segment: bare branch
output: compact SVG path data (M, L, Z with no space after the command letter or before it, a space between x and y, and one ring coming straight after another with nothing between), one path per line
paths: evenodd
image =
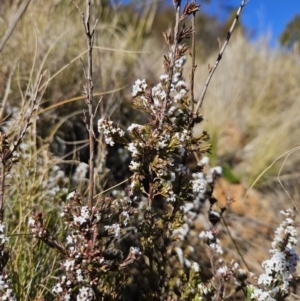
M95 116L93 110L93 87L94 89L92 78L93 71L92 68L93 65L92 56L94 40L94 36L97 23L97 19L95 22L91 32L90 26L91 0L86 0L86 10L85 14L80 10L77 4L73 1L74 4L77 8L81 14L86 36L88 59L88 65L86 70L82 62L84 72L87 82L84 88L84 92L85 98L88 108L89 121L84 113L84 121L86 125L89 135L90 156L89 161L89 194L88 205L91 211L93 206L94 186L94 176L95 156L94 152L95 144L95 134L93 129L94 127L94 120Z
M195 118L198 114L199 109L202 107L203 101L208 88L209 84L214 73L217 68L220 61L221 61L222 57L230 39L236 25L240 16L242 10L249 1L245 0L242 0L242 1L237 11L236 16L227 34L226 40L225 41L220 51L213 67L209 70L209 74L202 92L200 97L197 103L197 105L194 111L194 116Z
M197 66L195 64L196 49L195 44L195 16L196 12L193 12L192 19L192 47L191 51L192 61L192 66L190 78L190 84L191 102L191 110L193 113L195 99L194 96L194 83L195 71ZM196 6L196 2L197 1L193 0L192 4Z

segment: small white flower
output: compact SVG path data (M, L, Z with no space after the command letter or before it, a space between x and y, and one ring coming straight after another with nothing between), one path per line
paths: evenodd
M72 244L73 243L73 239L71 235L68 235L66 239L67 239L67 244Z
M108 136L105 136L105 143L111 146L114 146L115 142L113 141L112 137Z
M89 210L87 206L82 206L81 211L81 216L85 218L85 219L89 219L90 215L89 214Z
M74 197L76 192L74 191L70 193L69 193L67 197L67 201L68 200Z
M203 165L209 165L209 161L210 163L209 157L205 156L200 160L200 164Z
M65 293L64 300L65 301L70 301L71 299L71 297L69 293L67 293L66 295Z
M54 294L58 294L62 292L63 292L63 290L60 283L58 283L53 287L52 291Z
M119 129L119 136L122 137L126 134L125 133L122 129Z
M65 266L66 271L73 270L75 261L73 260L66 259L66 260L63 265L64 266Z
M31 225L32 227L35 226L35 221L30 215L30 217L28 221L29 228ZM4 232L2 231L1 231L2 233Z
M80 216L73 215L73 219L76 224L80 223L79 224L81 225L85 223L86 221L86 219L80 215Z
M78 282L82 282L83 280L82 271L83 270L80 269L76 270L76 278Z
M168 74L164 74L160 76L160 80L163 82L166 82L167 81L169 77Z
M128 144L128 150L133 154L131 155L136 156L140 153L139 152L134 143L132 142Z
M131 171L135 171L139 169L141 165L141 164L132 160L129 166L129 167Z
M192 268L195 272L199 272L200 271L200 267L198 263L194 262L193 261Z
M147 88L148 87L146 82L144 78L143 80L137 79L134 85L133 84L132 96L135 97L140 93L144 92Z
M127 225L129 221L129 216L128 212L124 211L121 213L121 219L124 226L128 226Z
M2 223L0 223L0 232L3 233L5 228L5 225ZM29 225L30 225L30 224L28 221ZM29 220L30 220L30 219L29 218Z
M132 124L128 127L128 131L131 132L135 129L137 128L138 129L142 128L144 126L137 124L134 123Z

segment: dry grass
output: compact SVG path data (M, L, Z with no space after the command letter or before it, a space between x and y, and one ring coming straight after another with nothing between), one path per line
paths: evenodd
M230 162L233 170L244 183L251 184L256 178L275 158L299 144L297 132L300 121L298 117L300 107L299 84L299 73L295 67L299 62L296 57L276 50L270 50L267 45L267 41L261 40L252 45L241 36L236 36L229 46L212 82L204 103L203 113L207 120L205 127L216 141L216 153L220 163ZM295 155L284 168L293 170L298 160ZM197 74L202 73L197 82L203 82L205 75L203 71L205 67L201 65ZM282 161L269 172L268 176L276 174ZM209 57L208 61L212 64L213 59Z

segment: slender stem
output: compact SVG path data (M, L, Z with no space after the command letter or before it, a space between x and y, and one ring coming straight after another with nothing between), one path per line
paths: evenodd
M191 105L191 109L192 113L194 109L194 104L195 100L194 95L194 83L195 71L197 66L195 64L196 49L195 44L195 17L196 13L193 13L192 18L192 54L191 52L192 58L192 68L191 72L190 81ZM197 3L195 2L197 1L193 0L193 3Z
M87 70L85 74L87 80L86 93L86 102L88 107L89 119L86 123L89 135L89 146L90 150L89 167L89 193L88 204L90 210L93 206L94 186L94 180L95 158L95 136L93 128L94 128L94 120L95 116L93 110L93 88L94 88L92 79L93 71L92 66L93 68L93 48L95 28L98 21L96 21L93 29L91 31L90 24L90 20L91 2L90 0L86 0L86 12L85 17L82 12L82 17L86 35L88 52L88 66Z
M3 161L3 158L1 158L0 167L0 178L1 176L0 183L0 221L2 224L4 217L4 196L5 178L5 167L2 161Z
M179 24L180 22L180 1L178 1L178 3L176 7L176 16L174 30L174 41L172 45L171 45L169 49L172 53L172 54L169 67L168 81L165 100L164 100L161 114L160 119L159 129L161 129L164 121L165 113L165 112L167 108L167 104L170 97L171 87L173 76L174 69L176 58L176 54L178 43Z
M250 0L242 0L242 1L237 11L236 16L227 34L226 40L225 41L219 53L214 65L210 71L209 69L209 74L206 82L200 97L197 103L197 105L194 111L194 117L197 117L199 109L202 107L203 101L208 88L209 84L214 73L217 68L220 61L221 61L222 57L230 39L236 25L240 16L242 10L245 6Z

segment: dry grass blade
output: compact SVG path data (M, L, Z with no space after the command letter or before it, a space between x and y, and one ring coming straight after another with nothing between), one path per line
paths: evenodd
M22 16L25 12L31 0L24 0L17 11L15 16L12 22L2 38L0 42L0 53L1 53L5 45L9 39L13 32L18 22L21 18Z

